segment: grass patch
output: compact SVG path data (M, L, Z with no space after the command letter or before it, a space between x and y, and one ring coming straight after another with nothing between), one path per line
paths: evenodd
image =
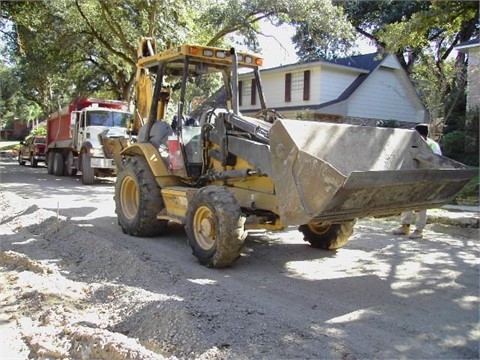
M460 204L469 204L467 203L478 204L479 202L479 191L480 177L480 173L476 173L478 174L464 187L455 200L455 203Z

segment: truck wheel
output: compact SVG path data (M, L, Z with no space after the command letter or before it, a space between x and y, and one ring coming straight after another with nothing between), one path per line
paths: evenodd
M186 216L186 231L188 238L188 242L200 263L209 267L219 268L229 266L240 257L246 235L244 228L245 218L242 213L239 205L233 194L222 188L217 186L208 186L199 190L192 199L189 204Z
M20 153L18 156L18 161L20 165L24 166L25 164L25 162L22 157Z
M57 152L54 154L53 161L53 174L56 176L63 176L64 174L64 157L62 153L61 152Z
M304 237L304 240L310 243L312 247L328 250L334 250L340 248L346 244L354 229L355 220L336 224L319 224L311 222L311 223L299 226L299 231L303 233Z
M54 171L53 169L54 161L54 152L48 152L47 159L47 172L49 175L53 175Z
M115 186L115 203L118 222L124 233L134 236L153 236L160 235L166 232L168 220L157 220L156 215L165 208L161 194L161 189L158 184L144 157L140 156L129 158L117 175Z
M86 185L92 185L94 182L94 170L91 165L91 159L87 154L83 153L81 157L82 169L82 174L81 179L83 184Z
M70 151L67 156L65 160L65 174L68 176L75 176L77 172L77 170L74 166L74 156L72 152Z

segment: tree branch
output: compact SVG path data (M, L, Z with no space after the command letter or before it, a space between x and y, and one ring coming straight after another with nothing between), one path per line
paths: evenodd
M123 53L113 48L96 30L83 11L79 3L79 0L75 0L75 2L77 9L87 25L91 32L91 35L96 39L106 48L112 53L119 57L123 60L125 61L132 66L136 66L136 62L127 56Z

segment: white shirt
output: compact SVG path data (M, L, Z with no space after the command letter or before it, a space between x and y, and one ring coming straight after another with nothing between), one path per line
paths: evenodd
M426 141L429 146L433 151L435 154L442 155L442 152L440 147L438 143L433 140L429 138L426 138Z

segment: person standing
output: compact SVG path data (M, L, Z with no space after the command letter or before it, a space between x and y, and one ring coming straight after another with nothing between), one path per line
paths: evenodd
M427 221L427 209L415 211L416 213L415 229L410 235L410 229L413 219L414 211L408 211L402 212L400 219L401 223L401 226L391 232L395 235L407 235L411 239L418 239L423 237L423 229L425 228ZM419 124L415 126L415 130L418 132L435 154L442 155L441 149L438 143L432 139L428 137L428 124Z

